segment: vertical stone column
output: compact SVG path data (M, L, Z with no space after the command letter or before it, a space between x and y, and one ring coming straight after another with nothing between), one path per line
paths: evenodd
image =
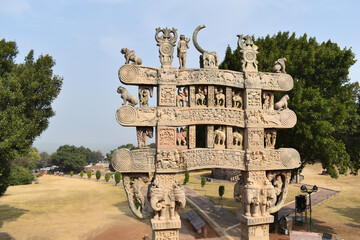
M189 149L197 148L196 147L196 126L194 125L190 125L192 126L188 126L189 136Z
M208 107L214 107L215 105L215 90L214 86L208 86L207 89L207 99Z
M226 108L232 108L232 88L230 87L226 87Z
M191 107L195 107L196 105L195 90L195 86L190 86L189 89L189 106Z
M209 148L214 148L214 127L213 125L209 125L208 127L207 125L206 141L206 147Z
M228 149L232 149L233 147L233 127L231 126L227 126L226 129L226 148Z

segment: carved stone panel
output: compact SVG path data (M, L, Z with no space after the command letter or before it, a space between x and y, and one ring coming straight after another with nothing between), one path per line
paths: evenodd
M233 127L229 126L227 126L226 129L226 148L228 149L232 149L233 147Z
M159 85L159 91L158 96L159 102L159 106L176 106L176 85Z
M188 126L189 136L189 149L192 149L196 147L196 126L194 125L190 125L192 126Z
M208 107L214 107L215 105L215 90L214 86L208 86L207 90L208 94Z
M227 108L231 108L233 103L232 104L233 95L232 88L230 87L226 87L226 106Z
M226 145L226 127L222 126L216 126L214 132L214 148L220 149L224 149Z
M261 89L246 89L246 107L247 109L258 108L262 108L261 95Z
M172 127L158 126L157 129L157 147L160 148L176 148L176 127Z
M214 146L214 127L213 125L209 125L208 127L207 125L206 142L206 146L209 148L213 148Z
M191 107L195 107L196 105L195 90L195 86L190 86L189 89L189 106Z
M237 149L243 150L244 140L244 130L236 127L233 127L232 138L232 148Z
M246 129L245 142L245 149L263 149L264 147L264 129L260 128L248 128Z

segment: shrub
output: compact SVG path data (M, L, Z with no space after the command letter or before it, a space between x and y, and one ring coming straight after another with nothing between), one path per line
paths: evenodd
M11 186L16 185L20 185L31 184L34 179L34 176L30 170L26 168L13 164L11 167L10 173L9 182Z
M203 189L206 184L206 179L207 178L203 177L201 179L201 186Z
M97 181L101 178L101 174L100 170L97 170L96 173L96 177Z
M110 179L110 175L111 174L107 173L106 172L105 177L106 182L108 182Z
M121 173L117 171L116 170L115 177L115 185L116 185L120 182L121 178Z
M188 183L189 181L190 175L189 177L189 172L187 171L186 170L185 175L184 184Z
M37 179L38 178L44 175L42 174L44 173L40 172L36 174Z
M84 172L82 170L80 173L80 177L83 178L84 174Z
M222 185L220 185L219 188L219 195L222 200L222 196L223 196L225 191L225 187Z
M73 177L74 173L73 171L70 171L70 176Z
M88 179L90 179L92 175L92 172L90 171L88 171L87 174Z

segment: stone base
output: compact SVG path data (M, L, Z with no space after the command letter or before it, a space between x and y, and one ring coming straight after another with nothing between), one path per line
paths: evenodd
M172 229L170 230L153 230L152 235L152 240L179 240L179 230L177 229Z
M152 230L161 230L176 229L180 229L181 227L181 220L179 219L169 220L151 219L150 222L151 222L151 226Z
M240 216L241 240L269 240L269 223L271 223L274 221L274 217L272 215L259 217L248 217L241 215Z

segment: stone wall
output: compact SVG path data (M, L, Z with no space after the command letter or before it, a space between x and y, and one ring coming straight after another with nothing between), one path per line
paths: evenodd
M239 176L241 175L241 171L240 170L224 169L216 168L218 169L213 169L212 172L211 177L217 179L226 180L236 182L238 179L239 181Z

